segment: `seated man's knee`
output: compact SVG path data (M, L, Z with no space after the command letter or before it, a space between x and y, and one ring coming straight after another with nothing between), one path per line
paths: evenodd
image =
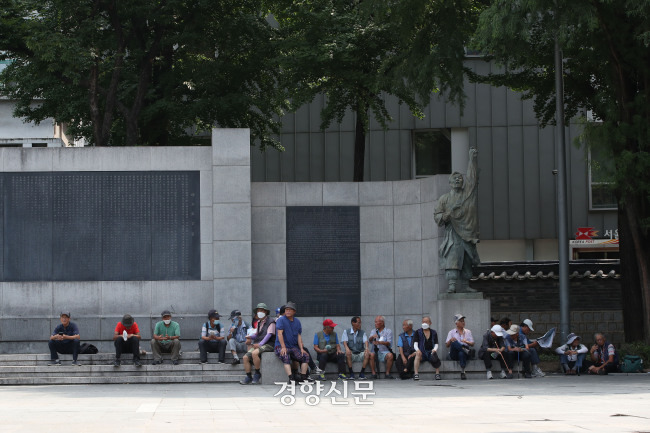
M385 357L386 362L387 361L389 361L393 360L394 355L391 353L387 353Z
M418 351L417 353L416 351L416 356L415 356L417 360L421 360L422 358L422 352Z

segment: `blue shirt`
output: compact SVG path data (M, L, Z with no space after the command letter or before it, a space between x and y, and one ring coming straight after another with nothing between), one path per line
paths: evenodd
M292 348L298 348L298 337L302 332L302 328L299 319L294 317L293 321L289 320L285 316L281 316L276 322L276 332L282 330L285 347L289 349ZM275 347L281 347L279 338L276 338Z
M315 333L313 343L316 347L318 344L318 333ZM324 333L324 338L327 344L331 343L330 342L330 335ZM338 338L337 334L333 334L335 335L335 344L339 344Z
M408 343L411 347L412 343L412 341L414 336L414 332L412 330L411 335L405 334L404 334L406 338ZM402 338L398 338L398 342L397 346L400 347L404 347L403 344L403 340Z
M57 335L61 332L65 335L70 336L79 335L79 330L76 324L70 321L67 328L62 325L64 324L59 324L54 330L52 334L53 335Z

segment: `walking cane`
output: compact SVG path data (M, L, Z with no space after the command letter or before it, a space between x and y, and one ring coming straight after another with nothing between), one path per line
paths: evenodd
M508 365L501 351L498 351L509 373L512 374L512 370ZM496 340L495 341L495 347L498 349L500 349Z

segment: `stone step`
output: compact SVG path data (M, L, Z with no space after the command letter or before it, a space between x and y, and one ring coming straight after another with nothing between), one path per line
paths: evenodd
M76 376L121 376L126 375L141 376L145 375L160 376L166 375L173 376L227 375L239 375L241 378L245 374L242 366L219 365L192 365L188 366L178 365L165 364L161 365L144 365L141 367L136 367L132 365L123 365L117 368L111 365L67 366L6 366L1 369L0 373L0 377L7 377L16 376L20 377L33 376L41 377Z
M46 366L50 359L50 354L4 354L0 355L0 366L34 366L41 365ZM111 364L115 359L114 353L99 353L94 355L84 354L80 354L77 359L84 365L106 365ZM179 360L180 364L198 364L200 357L199 351L193 352L183 352ZM150 364L153 360L153 355L148 351L145 355L141 355L142 364ZM64 363L68 363L72 361L72 355L63 354L59 354L59 359ZM208 356L208 365L215 364L219 355L210 353ZM132 363L132 354L122 354L122 361L128 363ZM229 365L233 358L229 352L225 356L226 365ZM166 363L170 363L170 354L164 354L163 358Z
M186 376L158 376L144 375L140 376L128 375L120 376L98 376L34 377L0 377L0 385L59 385L82 384L121 384L170 383L228 383L239 382L243 376L239 375L208 375Z

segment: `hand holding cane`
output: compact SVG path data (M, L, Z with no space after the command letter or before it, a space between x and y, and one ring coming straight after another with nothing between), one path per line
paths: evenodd
M498 345L497 341L494 342L496 348L498 349L498 352L502 359L509 373L512 374L512 370L509 367Z

